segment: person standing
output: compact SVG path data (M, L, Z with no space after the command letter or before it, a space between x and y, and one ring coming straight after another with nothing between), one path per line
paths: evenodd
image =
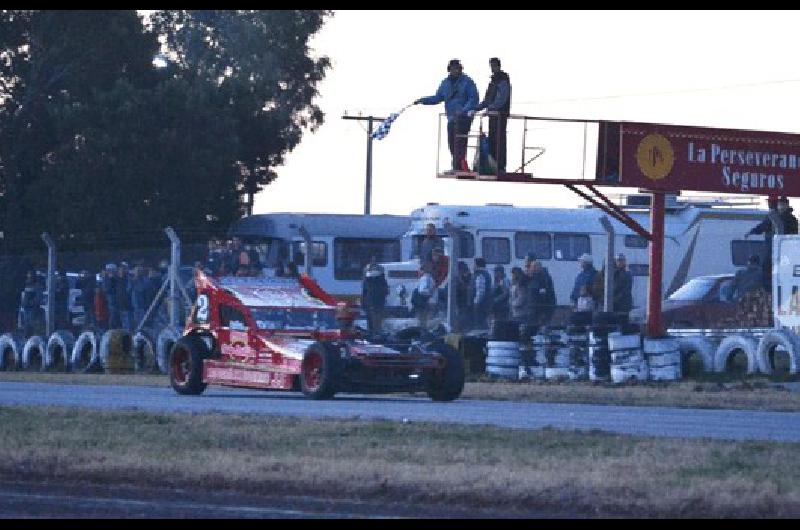
M494 270L493 286L491 292L491 314L495 321L499 321L508 320L510 308L509 306L510 300L510 283L508 279L505 275L505 271L502 265L497 265Z
M419 256L420 260L420 264L425 263L433 263L433 253L434 249L443 249L443 245L442 238L437 235L435 225L432 223L427 223L425 229L425 235L421 242Z
M420 275L417 286L412 293L411 302L414 312L418 319L422 328L427 328L428 321L430 310L430 301L436 289L434 281L431 272L432 267L430 263L423 263L420 269Z
M796 217L792 213L793 209L789 205L788 197L781 197L776 203L772 202L769 203L770 211L764 219L744 235L745 240L751 235L764 234L766 244L764 264L762 271L763 277L763 286L768 292L771 291L772 249L773 237L775 233L775 227L773 222L773 218L777 217L776 221L779 221L782 226L778 227L779 233L786 234L798 234L798 222Z
M573 306L577 303L577 299L581 296L581 288L585 286L588 293L592 293L593 289L592 288L598 271L594 268L592 255L584 254L580 257L581 271L576 277L573 289L570 296Z
M383 315L389 290L383 267L378 264L376 255L372 255L369 263L365 268L362 286L362 291L361 304L366 314L369 334L373 336L381 331L382 327Z
M471 326L471 318L472 314L471 301L471 297L472 275L467 264L462 261L458 261L456 275L454 279L457 331L467 331Z
M547 325L552 317L555 307L556 302L553 282L548 270L535 258L529 257L527 261L526 270L528 277L528 298L529 308L528 313L530 332L532 334L536 332L540 326Z
M626 315L632 310L632 285L633 281L632 274L627 269L625 254L619 253L615 261L613 297L613 312Z
M472 116L477 112L485 109L491 113L489 117L489 132L488 137L491 155L497 163L498 173L504 173L506 169L506 134L508 117L510 113L511 93L511 86L509 74L501 70L501 63L499 58L493 57L489 61L492 74L490 82L486 90L483 101L479 103L474 111L470 111L469 115Z
M473 275L473 282L472 289L473 297L472 301L473 309L473 324L476 328L481 329L486 328L488 324L487 320L492 300L491 296L492 282L491 277L485 267L485 258L475 258L475 269Z
M511 319L521 324L527 324L529 320L529 294L527 286L528 277L520 267L513 267L511 271L510 302L510 313Z
M477 88L473 80L463 72L463 67L458 59L451 59L447 65L448 75L442 82L434 95L420 98L414 101L414 104L434 105L444 101L447 118L448 145L452 158L452 170L470 171L466 158L467 136L471 127L473 117L467 113L475 109L478 102L478 93Z

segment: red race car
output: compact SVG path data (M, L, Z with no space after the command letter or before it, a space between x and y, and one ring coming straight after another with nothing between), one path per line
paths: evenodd
M170 352L169 374L172 387L179 394L197 395L203 392L208 384L267 389L300 390L311 399L329 399L337 392L376 393L425 391L434 401L450 401L460 397L464 384L464 362L460 353L440 339L426 344L416 342L396 349L366 341L352 325L354 312L326 293L310 277L290 278L209 277L198 271L196 277L197 299L187 320L183 336L175 344Z

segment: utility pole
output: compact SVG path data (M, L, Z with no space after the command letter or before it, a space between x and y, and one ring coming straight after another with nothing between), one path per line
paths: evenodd
M372 170L372 141L373 125L375 121L383 122L386 119L372 116L351 116L343 115L342 119L347 120L368 121L367 140L366 182L365 193L365 203L364 214L369 216L371 208L371 192Z

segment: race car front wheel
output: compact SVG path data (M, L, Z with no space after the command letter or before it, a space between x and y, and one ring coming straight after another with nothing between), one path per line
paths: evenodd
M202 393L208 385L202 381L203 365L203 359L208 356L207 348L203 340L194 335L187 335L178 340L174 345L170 353L169 362L169 375L172 388L178 393L184 395L197 395Z
M329 399L333 397L336 391L336 378L338 357L334 350L322 343L315 343L306 350L301 366L300 381L301 389L304 395L312 399Z

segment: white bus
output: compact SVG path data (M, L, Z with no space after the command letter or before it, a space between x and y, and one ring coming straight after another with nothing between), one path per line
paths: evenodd
M634 277L633 294L634 308L646 305L649 264L649 241L595 207L571 208L522 208L506 205L464 206L430 204L412 211L410 228L405 237L409 251L403 262L383 264L390 286L388 305L408 305L408 298L401 299L397 293L410 293L414 288L419 267L419 249L428 223L433 223L439 236L448 239L443 225L448 222L463 231L458 260L464 261L473 271L475 258L484 257L489 273L498 265L503 266L509 279L512 266L523 267L526 254L533 253L548 270L553 278L558 306L568 306L575 278L580 270L579 257L586 253L592 255L595 268L604 268L608 236L600 222L603 216L607 216L615 231L614 252L626 254L628 266ZM746 232L765 217L767 210L758 208L754 199L747 202L715 199L678 200L676 196L668 196L665 226L663 292L665 297L695 276L732 272L745 265L750 254L765 254L763 236L743 239ZM646 230L650 227L649 195L631 195L621 207Z
M389 215L362 215L311 213L272 213L252 215L241 219L233 224L228 233L229 237L237 237L258 251L262 265L268 269L285 266L291 261L298 265L299 273L307 272L305 265L306 242L303 231L311 238L312 260L311 274L323 289L335 296L347 299L360 298L363 271L371 256L376 255L379 262L401 260L401 238L410 228L410 217Z

